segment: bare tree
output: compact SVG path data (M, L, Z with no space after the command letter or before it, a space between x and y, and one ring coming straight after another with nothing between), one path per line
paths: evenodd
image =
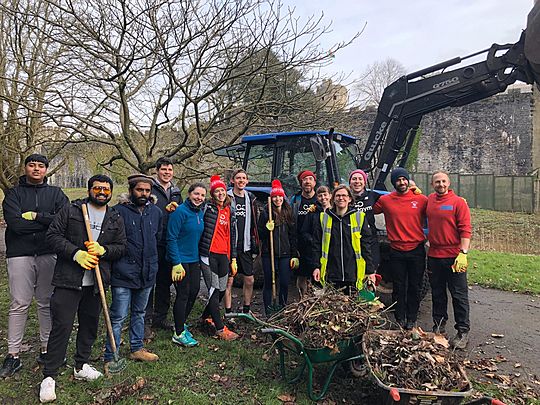
M63 81L57 81L45 101L48 120L64 130L70 142L98 142L111 148L111 156L103 165L123 160L134 170L148 172L157 157L165 155L196 173L208 154L216 147L232 143L251 128L268 125L277 116L281 118L280 126L312 126L322 116L313 102L321 68L331 62L331 53L319 47L320 38L330 31L321 18L312 17L302 25L291 10L286 10L278 0L213 0L206 2L191 0L131 0L82 2L66 0L43 0L51 12L45 13L11 7L9 12L39 21L33 24L40 34L66 52L60 55L57 63L48 67ZM357 35L349 40L332 46L333 52L337 52L355 39Z
M49 120L45 111L48 102L49 90L54 87L59 79L55 68L65 49L51 38L50 27L43 23L43 18L36 18L36 14L46 17L50 14L50 7L45 1L5 0L0 5L0 142L2 146L0 157L0 188L4 190L15 184L22 169L25 156L36 151L46 153L50 159L56 157L66 140L65 133L56 128L46 128Z
M377 61L367 67L355 88L358 98L357 102L361 108L368 106L378 106L385 88L398 79L406 73L404 66L398 61L391 58L389 58L383 61Z

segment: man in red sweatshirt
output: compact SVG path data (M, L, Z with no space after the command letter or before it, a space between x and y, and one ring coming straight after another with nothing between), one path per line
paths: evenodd
M407 329L411 329L415 326L420 302L420 290L425 269L424 229L427 197L409 189L410 174L404 168L398 167L391 172L391 181L395 189L392 193L380 197L373 209L375 214L384 213L388 238L390 242L390 263L393 274L393 285L396 302L394 314L399 325Z
M456 349L465 349L468 342L468 335L470 327L467 276L466 272L468 264L467 257L472 230L469 206L464 199L456 195L450 188L450 180L448 174L442 171L437 171L432 176L431 184L435 192L429 195L427 209L427 216L429 227L428 242L429 240L428 263L433 304L432 313L434 323L433 332L444 333L446 321L448 320L447 305L447 295L446 288L450 291L454 313L456 336L450 341Z

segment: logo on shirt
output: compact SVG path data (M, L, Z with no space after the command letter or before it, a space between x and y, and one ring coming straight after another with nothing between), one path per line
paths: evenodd
M301 216L307 215L309 213L309 209L311 205L312 204L304 204L298 212L298 215Z
M246 205L244 204L236 204L236 217L246 217Z
M417 209L418 207L418 201L411 201L411 208L413 209Z
M440 208L440 210L451 211L453 210L453 205L442 205Z
M219 216L219 224L222 225L226 225L228 224L227 217L224 213L221 213Z

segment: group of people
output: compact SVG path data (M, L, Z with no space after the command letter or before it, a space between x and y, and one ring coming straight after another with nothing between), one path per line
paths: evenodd
M394 169L390 177L396 190L383 196L367 189L367 174L359 169L349 174L349 186L340 185L331 190L325 186L318 187L315 172L306 169L298 174L299 192L288 200L279 179L273 181L268 205L246 190L248 175L244 169L233 170L229 186L218 176L211 176L208 187L200 181L189 186L185 202L173 181L174 169L171 160L161 157L156 163L156 178L139 173L128 177L128 193L119 195L118 204L110 206L114 182L106 175L94 175L88 181L88 197L70 202L60 188L48 184L46 175L49 162L44 155L34 154L27 157L19 184L6 192L2 207L6 224L6 250L11 301L8 319L8 353L0 371L1 378L11 376L23 366L19 357L29 308L34 296L37 303L41 348L38 361L43 367L44 378L40 387L40 402L56 400L55 378L66 359L66 353L76 314L78 318L74 372L74 378L88 381L100 378L103 374L89 364L90 353L97 337L101 306L96 275L98 269L105 287L111 287L112 299L109 310L114 341L118 349L124 324L129 315L129 358L140 361L156 361L159 357L144 347L145 331L149 328L171 330L173 343L186 347L199 345L187 322L199 292L201 274L208 291L208 298L200 320L222 340L235 340L239 336L225 325L220 310L222 301L226 313L232 312L232 284L237 272L243 276L242 312L250 313L254 281L253 260L261 254L264 278L263 295L264 312L268 315L287 304L291 274L295 272L300 296L306 294L310 280L323 284L330 283L351 293L361 290L366 282L373 283L381 261L374 214L384 213L391 247L390 264L393 270L396 301L395 318L402 327L409 329L415 325L419 303L418 292L425 266L424 229L426 218L429 223L428 265L432 290L434 330L443 331L448 318L446 292L447 286L452 296L457 330L456 347L465 347L469 328L466 268L471 231L469 210L465 201L453 194L447 173L433 173L432 184L435 192L427 198L410 185L410 175L402 168ZM105 371L117 355L108 339L104 352ZM177 292L172 310L174 325L168 322L172 284ZM277 303L272 293L274 271L279 287Z

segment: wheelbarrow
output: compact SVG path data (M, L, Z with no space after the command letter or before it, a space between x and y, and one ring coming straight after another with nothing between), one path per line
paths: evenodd
M345 365L349 362L362 359L364 357L359 344L361 337L356 337L343 341L338 344L339 351L333 350L329 348L312 348L306 347L302 341L295 336L282 329L271 327L266 323L249 314L237 313L225 314L229 318L236 318L245 319L255 323L262 327L261 332L272 336L276 348L279 354L279 364L281 376L283 380L290 384L297 384L301 379L307 369L308 381L307 386L308 394L311 400L317 401L323 398L326 394L335 372L340 365ZM330 366L323 385L319 393L316 393L313 386L313 379L316 365L325 363ZM286 356L289 353L295 355L301 359L300 363L291 374L287 373Z
M364 355L364 359L370 375L381 391L381 398L379 403L382 405L394 405L398 404L409 405L456 405L460 404L465 405L505 405L504 403L496 399L486 396L466 402L462 402L473 393L473 389L464 369L460 367L461 373L466 380L466 387L460 391L428 391L391 387L381 381L373 369L371 365L366 342L369 341L370 334L381 334L385 335L401 333L400 331L390 330L370 330L365 333L362 343L362 351Z

